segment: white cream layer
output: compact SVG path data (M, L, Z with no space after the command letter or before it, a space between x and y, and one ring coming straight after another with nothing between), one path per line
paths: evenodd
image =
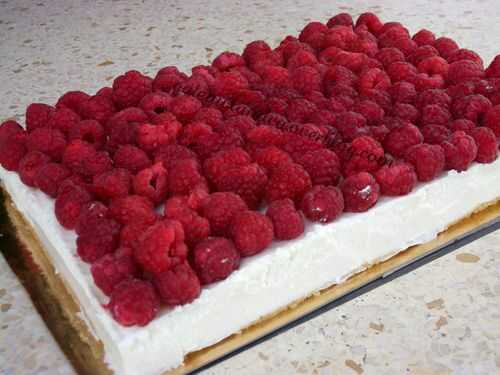
M187 353L209 346L246 327L260 318L328 286L341 282L354 273L361 271L368 265L387 258L412 245L428 242L451 224L468 215L484 203L490 202L500 197L500 159L490 164L476 164L464 173L449 172L432 182L420 185L410 194L401 198L382 199L373 209L361 214L345 214L338 220L328 225L310 224L301 238L288 242L277 242L263 253L245 260L239 269L226 280L204 288L200 297L190 304L165 311L147 326L142 328L125 328L116 323L101 305L107 301L94 285L89 272L89 266L76 258L75 233L61 228L54 215L54 201L42 193L22 184L17 174L0 170L0 177L18 208L33 226L58 271L79 300L84 317L97 337L104 343L107 364L118 374L159 374L180 365Z

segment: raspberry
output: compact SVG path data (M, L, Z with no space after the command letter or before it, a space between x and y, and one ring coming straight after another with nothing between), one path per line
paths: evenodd
M500 105L496 105L488 110L485 115L484 118L483 122L484 126L485 126L493 130L494 133L497 138L500 138Z
M205 123L212 127L214 127L218 125L223 121L223 117L222 112L215 108L207 107L203 107L197 112L192 121Z
M26 120L26 126L28 133L38 128L47 127L49 119L51 115L54 110L54 108L48 105L40 103L32 103L27 107L25 116Z
M186 147L177 144L173 144L160 147L155 153L154 163L161 162L167 171L177 164L180 160L189 159L196 159L196 154L192 151Z
M252 211L244 211L234 216L230 226L230 230L233 241L241 256L250 256L261 252L270 245L273 239L273 225L270 219L266 216L258 212Z
M483 61L479 55L473 51L472 51L468 49L459 49L452 53L447 59L450 64L462 60L468 60L474 62L482 69L483 69L484 65Z
M478 127L473 130L470 134L474 140L477 146L477 155L475 160L480 163L490 163L496 159L498 154L498 147L495 135L493 131L489 128L485 127Z
M259 58L264 54L271 52L271 48L269 46L266 42L261 40L250 42L247 46L246 45L242 55L243 57L247 62L248 63L254 61L254 60Z
M108 226L112 226L110 222L117 224L116 221L109 218L109 211L107 206L102 203L97 201L93 201L86 204L81 207L80 213L75 230L78 235L89 235L93 233L98 231L100 227ZM69 187L63 191L61 191L61 194L68 192L75 188L74 184Z
M395 83L401 81L407 81L412 82L416 78L417 72L416 68L412 65L406 62L394 62L389 65L386 72L389 76L392 82Z
M434 43L436 39L434 34L430 31L425 29L422 29L413 35L412 39L420 46L426 45L430 45Z
M474 62L469 60L460 60L450 64L449 67L447 80L449 84L457 84L462 82L484 77L485 73L481 66Z
M375 205L379 197L380 189L378 184L373 176L366 172L360 172L360 173L347 177L341 184L341 189L344 199L344 207L345 211L354 212L361 212L366 211L370 208Z
M439 89L445 87L445 81L443 76L436 74L431 76L425 73L420 73L414 78L413 82L417 91L422 91L430 89Z
M276 200L289 198L297 202L301 200L306 191L312 187L311 179L309 175L302 166L293 163L280 165L272 172L266 189L265 196L268 203Z
M449 85L446 89L447 94L455 100L476 93L476 84L472 81L465 81L455 85Z
M366 62L367 58L366 54L353 52L341 51L332 58L332 64L342 66L350 70L355 73L358 73L364 66Z
M413 105L404 103L396 103L393 107L391 113L392 116L396 118L402 119L408 121L412 123L417 123L418 121L419 116L419 112Z
M422 127L421 132L424 138L424 142L430 144L440 144L446 140L449 136L451 134L450 129L443 125L434 124L430 124Z
M2 124L0 128L0 163L5 170L16 171L19 169L21 161L26 154L27 150L26 146L27 140L26 132L16 123L8 121Z
M80 114L81 108L82 103L89 99L91 96L81 91L69 91L61 96L58 100L55 107L58 109L65 108L69 109L73 111L78 114Z
M261 74L262 79L265 85L269 85L273 88L280 87L291 87L291 83L292 84L289 70L283 67L279 66L267 66L262 69Z
M325 34L324 44L323 48L331 47L333 46L343 50L346 50L348 46L355 42L358 38L351 27L339 25L331 28L328 33Z
M150 227L150 223L140 222L132 222L123 226L120 233L120 246L127 248L135 248L141 235Z
M356 33L358 34L359 38L352 43L349 47L352 52L362 53L372 58L376 55L378 51L378 47L376 38L370 33L366 31L362 32L356 29ZM377 68L382 66L378 61L372 59L369 63L367 59L367 67L369 67L368 64L375 63Z
M343 169L346 176L350 176L359 172L372 172L377 170L383 162L384 158L384 150L380 144L380 143L371 137L367 136L362 136L353 140L343 159Z
M336 187L330 186L316 185L304 195L301 204L301 208L307 218L313 222L328 223L336 219L341 214L344 209L344 200L341 191Z
M48 195L54 198L57 196L57 192L59 187L59 184L72 173L64 166L60 164L56 163L47 163L40 166L36 171L34 175L34 182L35 186Z
M417 97L417 93L414 85L412 83L401 81L396 83L389 88L389 92L391 96L394 103L401 103L414 104Z
M298 91L303 94L307 94L313 91L317 91L321 90L321 77L319 72L314 68L310 66L302 66L293 70L290 77L293 83L293 87Z
M115 320L123 326L144 326L154 319L160 308L160 303L157 295L153 287L149 282L136 279L127 279L115 286L111 295L109 304L107 306Z
M365 118L361 114L351 111L340 113L336 116L336 124L335 126L342 136L345 141L350 141L361 135L367 134L368 131L367 126L367 122Z
M374 139L380 143L384 143L385 138L389 132L389 130L385 125L381 125L379 126L374 126L370 127L370 134Z
M304 43L310 44L313 48L321 48L321 46L314 45L314 42L317 38L317 34L323 34L329 31L329 28L321 22L310 22L303 28L299 36L299 40Z
M96 96L91 97L86 101L82 103L81 108L81 116L85 119L91 119L99 121L102 124L104 124L115 114L116 110L112 100L109 98L102 96Z
M37 151L28 152L20 161L18 173L21 180L24 184L28 186L35 187L35 176L39 168L48 163L51 159L46 155Z
M270 146L257 149L253 154L254 159L259 165L263 167L270 172L276 168L280 164L284 163L293 162L289 154L275 146Z
M92 191L96 194L96 196L105 201L111 200L116 198L125 197L129 194L131 182L131 176L129 171L121 168L117 168L94 176L93 179Z
M114 220L104 219L99 220L99 226L95 228L92 232L86 232L79 235L76 242L77 246L77 255L85 262L91 263L105 255L112 252L116 249L118 242L118 237L120 226ZM80 214L80 218L82 214L81 210Z
M242 115L246 115L249 113L244 113L242 105L248 106L249 110L254 112L256 114L262 114L268 112L268 105L266 97L262 92L254 90L245 89L239 91L234 99L234 103L233 110L237 110L236 112ZM241 107L242 109L239 109Z
M339 158L334 152L327 149L317 149L319 150L310 151L295 158L295 161L303 167L310 177L313 185L337 185L341 177L340 164Z
M375 14L368 12L364 13L362 13L358 18L356 22L356 27L359 27L361 25L365 25L368 27L369 31L375 34L376 35L382 30L383 26L382 22L379 19Z
M172 101L172 97L168 94L163 92L154 92L146 95L141 99L138 105L148 116L151 119L155 118L157 115L168 112Z
M238 130L241 134L246 136L250 131L256 127L256 124L252 117L243 115L238 115L230 118L225 121L223 126L226 127L233 127Z
M240 196L231 192L219 192L209 195L207 198L202 204L201 209L201 213L210 223L211 232L215 235L221 236L228 233L229 226L235 214L247 210L247 206Z
M419 73L425 73L429 75L441 75L444 77L448 76L449 65L447 61L441 57L437 56L433 56L424 59L418 63L417 69Z
M70 109L62 107L51 112L48 119L47 123L47 127L57 129L64 133L68 133L73 126L80 121L80 116L76 113Z
M155 92L161 91L170 93L176 89L179 85L187 79L186 73L179 72L176 67L166 67L159 70L155 78L152 83L152 87Z
M168 191L173 194L185 195L198 185L205 182L204 177L201 175L199 165L197 161L193 159L184 159L179 161L169 170L168 179Z
M188 245L192 246L209 236L210 232L210 225L208 220L200 215L188 205L188 200L183 197L172 197L165 203L164 212L165 216L170 219L177 220L181 223L184 229L186 242Z
M172 138L170 136L167 129L168 124L161 124L157 125L149 124L142 124L137 127L137 131L136 135L138 144L141 149L148 152L152 152L157 149L157 148L172 142L175 138L175 130ZM175 121L178 125L178 129L180 129L181 125Z
M451 119L451 114L446 107L444 107L437 105L428 105L422 108L421 117L421 124L434 124L443 125L448 123Z
M115 167L119 168L123 168L129 170L132 174L136 174L139 171L143 169L151 166L151 161L145 152L137 147L130 145L124 145L119 147L114 156Z
M78 173L88 177L110 170L112 167L112 162L107 153L97 151L89 144L80 140L75 140L70 142L64 151L62 158L63 164L76 173Z
M448 125L449 128L451 132L462 131L470 135L474 128L475 130L476 125L475 123L469 120L465 119L457 119L459 120L455 120Z
M491 102L485 97L476 93L475 95L469 95L455 100L453 104L452 109L453 114L456 119L467 119L477 123L481 121L489 111L492 106Z
M29 151L38 151L42 152L50 157L55 160L60 160L63 152L66 146L66 140L64 134L60 131L56 129L46 128L38 128L28 134L26 141L26 146Z
M187 123L192 120L192 119L201 108L202 106L201 102L193 96L183 95L174 98L171 103L171 109L172 113L176 116L179 121L183 123Z
M380 190L383 195L392 196L396 196L407 195L412 191L417 182L417 174L416 174L413 166L403 161L399 161L390 165L383 165L375 174L375 178L380 187Z
M336 15L332 17L331 17L327 23L327 27L332 28L332 27L341 25L342 26L353 26L353 21L351 15L347 13L340 13Z
M303 66L315 66L318 62L316 56L311 52L304 49L298 49L288 60L286 66L290 71L294 71L293 70Z
M486 70L486 74L488 78L499 77L500 77L500 55L497 55L490 64Z
M417 66L423 61L427 59L435 57L439 57L439 52L435 48L430 45L426 45L419 47L408 56L408 62L412 63L413 65Z
M228 239L221 237L213 237L204 240L197 245L194 249L193 258L193 265L202 284L207 284L225 279L235 270L239 268L240 256L233 243Z
M417 107L421 109L422 108L428 105L434 105L432 104L438 105L442 107L446 107L446 108L450 106L452 101L451 97L444 90L436 89L431 89L420 92L418 95L417 103Z
M71 188L60 190L55 201L55 214L58 221L61 225L67 229L74 229L78 222L82 208L82 207L90 202L92 197L86 190L79 186L74 186Z
M117 198L112 201L109 206L109 212L111 216L122 224L127 224L133 222L140 222L151 223L156 220L156 214L152 202L148 199L142 196L134 195L129 195L129 196Z
M145 232L139 237L134 250L134 258L144 271L156 274L164 272L173 266L182 262L188 254L177 253L178 248L178 243L182 243L183 235L182 226L178 222L170 220L171 221L160 221L147 228ZM179 227L181 232L177 234ZM174 223L179 224L178 228Z
M274 230L274 235L277 240L290 240L299 237L304 231L304 220L302 214L296 210L294 203L291 199L284 199L271 202L268 206L266 213L267 217L272 221Z
M125 74L118 77L113 81L113 91L112 98L117 107L124 108L137 106L143 97L152 91L152 81L150 78L143 75L137 71L133 70L125 73Z
M207 159L205 161L203 165L204 174L212 181L216 181L218 176L226 169L233 167L239 166L243 166L247 165L251 163L251 159L247 152L241 148L231 148L233 149L224 150L219 152Z
M309 120L315 125L332 127L336 122L336 117L333 111L328 110L324 109L317 112L312 115ZM370 114L373 114L373 118L376 118L377 114L377 109L369 105L371 104L366 104L366 106L362 108L360 107L356 109L359 111L364 111L368 112L371 111Z
M305 99L293 99L289 104L286 114L289 121L296 122L305 122L313 113L317 111L317 106L313 103Z
M359 77L358 86L359 91L361 92L374 89L381 90L387 90L391 85L391 81L389 77L383 70L377 68L373 68L364 71Z
M434 46L439 52L442 57L446 59L453 53L459 49L459 47L456 42L449 38L445 37L441 37L441 38L436 39L433 44L433 48Z
M138 173L133 179L132 185L135 194L143 196L151 200L153 203L158 204L162 202L167 196L168 178L167 172L161 163L155 163L152 167L146 168L138 172Z
M440 174L444 170L445 164L445 156L442 147L438 145L419 144L409 148L405 154L405 160L413 165L419 181L424 182L432 180Z
M169 306L174 306L186 304L191 302L198 297L201 291L200 281L195 273L187 262L185 262L177 265L166 271L154 276L154 284L160 296L162 302Z
M213 94L217 96L228 97L233 97L241 90L246 89L250 86L247 80L243 75L238 72L233 71L231 72L224 72L219 75L216 79L212 88Z
M82 140L92 145L97 149L101 149L104 144L106 137L105 130L98 121L92 120L83 120L77 122L69 129L68 134L68 140L71 141L77 139Z
M405 57L404 55L399 49L395 48L381 48L375 56L376 59L381 62L384 67L386 68L393 63L398 62L403 62L405 61Z
M131 255L126 253L131 253L132 249L119 249L113 254L107 254L92 264L90 270L95 284L107 295L111 295L116 285L117 285L124 280L132 277L137 274L137 268Z
M478 149L473 137L467 135L463 132L459 131L452 134L448 140L442 143L445 154L446 164L446 169L454 169L459 172L467 170L470 165L476 158Z
M148 117L144 111L140 108L130 107L132 108L127 108L120 111L116 113L107 121L106 125L106 129L109 130L114 128L118 128L133 124L135 125L143 123L148 122Z
M221 71L229 70L234 67L241 66L245 66L245 61L241 55L231 52L223 52L214 59L212 63L213 67Z
M102 87L104 88L100 88L96 93L95 96L100 96L112 101L112 99L113 89L110 87Z
M258 207L262 199L268 179L263 169L257 163L254 163L243 166L238 166L223 170L216 178L214 182L217 191L226 192L233 192L241 196L241 197L251 209Z
M417 127L413 125L408 123L408 124L392 129L385 139L384 144L384 149L395 157L402 157L408 148L412 146L423 142L423 137L421 133Z
M407 56L414 52L417 47L417 44L407 36L388 35L393 34L391 29L390 31L380 35L379 40L379 44L381 48L393 47L398 49L402 51L405 56Z

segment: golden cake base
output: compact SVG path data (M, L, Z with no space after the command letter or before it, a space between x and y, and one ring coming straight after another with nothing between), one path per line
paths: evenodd
M3 206L0 217L2 238L0 247L10 265L23 283L39 312L61 347L79 374L97 375L112 374L103 361L104 356L103 345L90 332L85 322L78 317L79 307L78 301L54 269L34 231L15 207L7 193L3 189L2 198ZM387 260L371 266L364 271L354 275L344 282L325 289L313 295L261 320L247 328L207 348L191 353L186 357L183 365L166 373L165 375L177 375L189 373L247 345L314 311L367 284L447 245L487 225L500 218L500 202L497 201L483 207L472 215L451 226L435 239L427 243L409 248Z

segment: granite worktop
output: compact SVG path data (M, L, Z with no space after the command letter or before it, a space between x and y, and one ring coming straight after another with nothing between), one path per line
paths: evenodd
M396 0L335 2L292 0L270 1L126 1L0 0L0 121L13 116L23 121L24 108L31 102L54 102L61 93L75 88L91 92L112 82L113 77L131 68L152 74L162 66L176 65L188 72L190 66L206 63L225 50L240 51L247 42L261 38L275 45L283 35L296 33L309 20L326 20L335 13L346 11L355 15L368 10L378 13L383 19L401 21L414 32L423 27L454 38L464 47L477 50L488 63L500 50L500 8L497 0L429 0L406 2ZM500 374L500 233L493 233L434 262L374 290L206 371L205 374L374 374L457 375ZM38 315L21 285L0 254L0 375L73 374L73 370Z

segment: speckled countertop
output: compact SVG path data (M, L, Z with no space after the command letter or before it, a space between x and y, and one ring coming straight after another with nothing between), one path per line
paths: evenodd
M90 92L110 83L114 76L129 69L138 69L151 74L164 65L177 65L183 69L207 62L224 50L239 50L249 41L263 38L274 45L283 35L296 33L308 20L325 20L341 10L357 14L367 10L376 12L385 20L400 20L413 31L425 26L438 34L452 36L464 47L478 51L487 62L500 50L500 8L497 0L435 0L404 2L398 0L333 2L292 0L272 1L180 1L39 1L0 0L0 120L13 116L23 121L23 109L32 101L53 102L64 90L79 89ZM388 374L443 375L500 374L500 233L494 233L403 277L398 279L204 372L208 374ZM0 254L0 375L73 374L72 369L37 314L22 287Z

